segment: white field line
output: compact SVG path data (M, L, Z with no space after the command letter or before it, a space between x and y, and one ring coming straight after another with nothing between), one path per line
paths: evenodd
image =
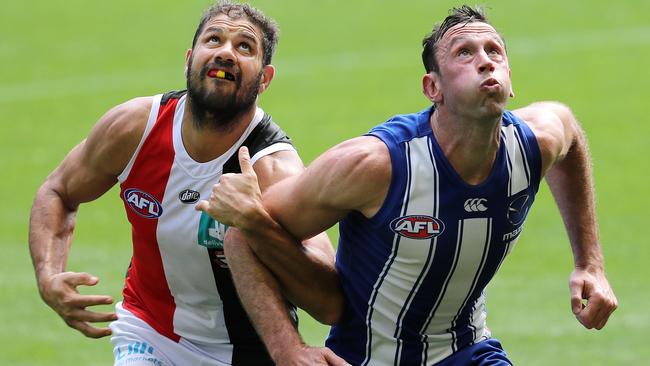
M0 104L15 102L93 94L141 85L143 80L159 78L163 75L182 75L183 64L177 68L167 69L151 69L139 71L124 71L108 74L83 75L63 79L31 81L13 84L0 84ZM623 48L632 51L650 46L650 27L631 28L585 32L564 33L541 37L511 38L506 37L509 54L524 57L533 57L559 53L575 52L602 49L606 54L615 49L618 53ZM413 52L411 48L402 47L397 49L383 50L361 50L357 52L322 55L310 55L288 59L278 59L276 66L281 77L303 77L315 72L341 72L368 69L372 70L398 67L405 64L404 56ZM419 65L419 54L410 55L417 61L408 60L410 66L414 61Z

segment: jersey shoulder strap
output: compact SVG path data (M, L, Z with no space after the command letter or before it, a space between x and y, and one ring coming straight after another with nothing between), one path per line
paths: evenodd
M176 99L180 99L183 95L185 95L187 91L185 90L181 90L179 91L170 91L166 93L163 94L161 99L160 104L163 105L167 104L170 100Z
M265 113L262 119L240 146L245 146L249 149L249 153L251 157L252 164L258 159L264 156L280 150L295 150L292 142L289 136L272 120L271 116ZM237 152L223 165L223 173L241 173Z

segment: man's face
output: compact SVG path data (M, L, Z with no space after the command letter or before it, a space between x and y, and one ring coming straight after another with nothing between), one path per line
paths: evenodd
M187 67L187 80L188 92L192 100L193 106L207 112L215 114L233 114L241 110L249 108L255 103L264 75L262 64L263 56L262 32L244 17L235 20L221 13L207 22L198 38L194 48L188 52Z
M504 110L512 90L510 76L510 70L504 44L500 37L493 27L480 21L467 24L459 24L449 29L439 42L436 55L439 65L439 84L442 100L439 104L445 106L454 112L462 114L469 114L474 117L491 116L499 117Z

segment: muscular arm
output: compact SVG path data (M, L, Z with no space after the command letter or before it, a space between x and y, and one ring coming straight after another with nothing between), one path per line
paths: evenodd
M351 211L357 211L369 218L375 215L383 203L387 193L391 177L391 165L390 156L386 145L375 137L363 136L344 142L327 151L313 162L301 175L290 178L272 186L264 196L264 206L270 215L283 227L297 238L308 238L332 226Z
M269 230L261 230L264 226L241 230L251 248L259 259L267 266L278 280L284 294L289 301L304 309L321 322L331 324L337 320L342 310L342 298L335 266L335 253L327 235L322 233L301 242L292 236L271 218L267 217ZM261 159L255 164L254 168L262 195L272 185L284 179L301 173L304 169L301 160L295 152L283 151Z
M325 313L340 312L342 302L334 264L334 253L328 238L324 233L302 243L287 233L268 215L266 225L258 227L254 230L239 230L229 218L229 214L246 210L251 204L261 206L261 194L272 184L285 178L299 173L305 168L295 152L279 152L260 159L252 169L247 149L243 148L238 153L243 174L229 174L222 176L210 199L210 205L205 201L199 203L196 208L206 210L221 222L231 226L226 234L224 249L238 294L257 331L277 365L337 365L346 363L326 348L312 348L304 344L288 315L285 298L317 315L321 321ZM213 206L214 202L226 207L229 213L217 212ZM314 304L319 303L320 308L315 310ZM313 302L305 299L318 299Z
M261 206L262 194L274 183L303 171L303 165L295 152L282 151L260 159L253 168L249 167L248 153L240 152L240 164L242 168L242 174L227 174L222 177L212 196L228 206L229 214L209 212L221 222L231 226L225 244L225 250L235 281L244 272L250 272L257 267L256 262L260 261L274 274L266 282L278 282L284 296L296 305L306 310L321 322L330 323L336 320L342 309L342 300L334 263L334 251L325 232L301 242L289 234L266 213ZM246 211L246 207L259 208L265 222L253 227L248 227L233 223L229 216L234 213L239 214ZM240 297L248 296L243 292L257 292L253 287L261 285L249 281L241 281L237 286ZM242 258L249 256L249 248L255 253L248 266L240 265ZM255 303L254 297L260 298L260 294L252 294L250 300L243 303ZM199 204L197 208L209 204L205 202Z
M572 309L578 320L586 327L600 329L605 325L610 315L617 308L617 301L605 276L604 261L599 242L591 164L586 137L571 111L563 104L552 102L543 102L515 111L516 114L527 121L536 135L542 154L542 169L561 214L567 231L573 252L575 268L570 280L571 299ZM588 301L586 306L582 306L582 298Z
M112 303L112 298L108 296L92 295L82 296L77 293L76 285L95 285L99 279L86 273L77 273L65 272L66 263L71 244L77 209L81 203L91 201L102 195L115 184L116 178L128 161L138 142L145 125L136 123L144 115L144 124L151 102L144 99L138 99L119 106L108 112L93 129L87 139L83 141L71 151L60 165L50 174L37 193L31 210L29 234L29 246L40 294L44 301L56 311L68 325L80 331L87 336L97 338L111 334L109 328L94 328L87 323L115 320L114 314L97 313L86 310L87 306Z
M385 145L374 138L364 137L344 143L332 149L316 160L304 173L285 179L265 190L263 202L255 170L260 174L260 186L266 186L263 169L247 169L247 154L240 154L241 175L228 175L215 187L209 202L201 202L196 208L204 210L221 222L240 229L236 231L230 230L225 244L227 255L238 255L237 263L242 265L242 258L247 258L247 268L253 269L237 275L242 270L231 267L234 276L241 278L242 282L236 283L243 302L272 355L290 350L294 334L284 333L281 323L268 320L255 297L265 296L265 305L276 287L275 277L281 282L285 294L294 302L322 321L336 321L341 314L342 298L333 264L333 250L321 232L335 223L351 210L357 210L370 217L379 209L387 192L390 175L390 159ZM276 334L289 334L289 342ZM266 266L254 265L259 257ZM236 243L245 239L250 247ZM273 309L278 308L278 300L272 301ZM305 239L302 245L296 238ZM280 224L275 218L286 220ZM258 286L261 281L269 286ZM269 214L265 207L269 208L273 214ZM285 231L285 225L292 232Z
M361 137L338 145L321 156L301 174L291 176L269 187L262 199L256 172L245 168L246 164L242 159L242 174L223 175L219 184L215 186L209 202L203 201L196 208L204 210L221 222L238 229L248 240L255 252L279 279L289 298L297 304L324 321L334 321L339 317L342 303L333 264L333 251L322 232L333 225L350 211L358 210L369 218L380 208L387 191L390 179L390 159L386 146L374 137ZM265 178L261 177L260 182L264 185ZM303 245L299 244L298 240L303 240Z

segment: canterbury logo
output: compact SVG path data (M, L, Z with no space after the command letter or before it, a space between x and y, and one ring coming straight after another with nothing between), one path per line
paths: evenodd
M464 208L466 212L483 212L487 210L488 208L484 205L487 203L487 199L481 198L473 198L466 200L464 204Z

